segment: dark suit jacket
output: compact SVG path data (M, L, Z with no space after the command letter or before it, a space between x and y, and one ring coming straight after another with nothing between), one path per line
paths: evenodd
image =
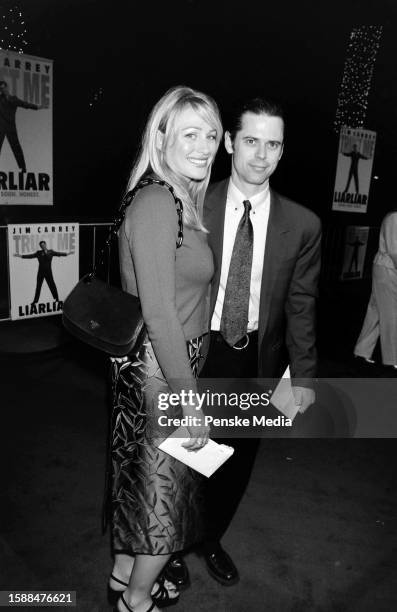
M316 373L315 323L315 304L320 264L321 225L317 216L309 210L271 190L269 219L266 242L261 289L258 337L258 377L273 378L280 377L289 362L294 385L309 386ZM214 310L219 284L222 260L224 221L228 183L228 179L210 186L206 196L204 208L204 223L209 232L209 244L213 251L215 262L215 271L211 291L211 317Z

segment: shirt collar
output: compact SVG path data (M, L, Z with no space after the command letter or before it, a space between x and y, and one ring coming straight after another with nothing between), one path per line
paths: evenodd
M249 198L244 195L236 186L230 177L228 188L227 197L227 204L234 207L239 206L243 207L243 200L249 200L251 204L253 211L259 206L265 204L269 197L269 182L267 182L263 190L254 196Z

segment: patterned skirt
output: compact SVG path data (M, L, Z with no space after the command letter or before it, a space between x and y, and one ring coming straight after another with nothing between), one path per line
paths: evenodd
M139 349L125 358L112 358L112 413L111 436L112 485L111 490L113 527L112 531L113 549L116 553L157 555L173 553L189 547L202 539L203 476L157 448L155 444L158 433L153 428L158 393L170 391L156 359L152 346L145 331L145 338ZM202 341L201 337L187 342L187 349L193 373L197 376Z

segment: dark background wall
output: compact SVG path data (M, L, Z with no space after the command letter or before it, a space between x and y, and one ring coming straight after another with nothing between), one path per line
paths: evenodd
M285 155L273 180L273 186L316 211L326 223L378 224L386 211L394 206L394 168L396 159L397 95L396 39L397 7L395 0L325 0L281 0L277 2L229 0L116 1L112 3L95 0L22 0L18 3L26 22L28 44L25 53L54 59L54 167L55 207L0 206L0 223L59 219L96 220L109 218L125 185L127 176L135 155L146 116L153 104L170 86L183 83L211 93L224 111L236 96L259 94L275 96L287 107L288 127ZM337 137L333 129L337 100L351 28L362 24L383 25L384 29L373 78L365 127L379 132L373 174L380 177L372 182L368 214L351 214L330 212L336 160ZM227 155L223 151L218 155L213 178L226 177L229 166ZM16 2L3 2L3 11ZM94 98L101 88L103 92L96 102Z

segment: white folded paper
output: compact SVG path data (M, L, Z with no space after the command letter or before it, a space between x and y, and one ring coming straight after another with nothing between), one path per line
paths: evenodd
M157 447L207 477L210 477L234 452L234 448L223 444L219 444L209 438L207 445L196 451L189 451L181 445L190 439L188 430L181 426Z
M288 366L273 393L271 397L271 403L284 415L289 419L293 420L298 412L298 407L295 403L295 399L292 390L289 367Z

